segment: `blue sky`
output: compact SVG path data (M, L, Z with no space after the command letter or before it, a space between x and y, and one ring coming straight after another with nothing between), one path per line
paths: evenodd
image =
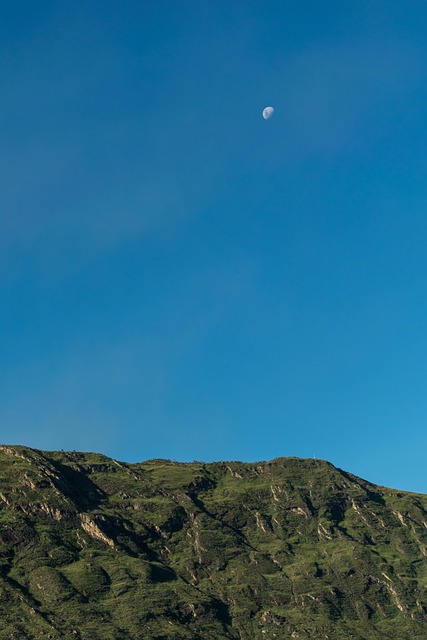
M427 5L418 1L296 2L286 0L227 2L104 0L100 2L22 2L3 7L0 41L2 99L0 103L0 441L48 449L96 450L129 462L159 457L181 460L266 459L283 456L319 457L380 484L427 493L424 469L427 440L427 179ZM260 111L271 103L275 116L264 122Z

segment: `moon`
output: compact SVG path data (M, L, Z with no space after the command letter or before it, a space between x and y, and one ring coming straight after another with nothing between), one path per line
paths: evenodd
M262 115L265 120L267 120L271 118L274 112L274 108L271 106L267 106L269 107L264 108L262 112Z

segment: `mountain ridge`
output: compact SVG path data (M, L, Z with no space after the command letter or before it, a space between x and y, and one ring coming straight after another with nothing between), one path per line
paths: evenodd
M120 462L98 453L43 451L17 445L0 445L0 638L154 639L239 640L266 638L307 638L369 640L375 638L421 639L427 636L427 495L378 486L319 459L281 457L261 462L180 462L158 459L135 463Z

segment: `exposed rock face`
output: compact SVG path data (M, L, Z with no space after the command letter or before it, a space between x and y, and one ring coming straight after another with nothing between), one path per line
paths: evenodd
M88 515L83 513L84 514L80 514L81 525L83 529L93 540L102 542L113 548L115 547L114 541L104 533L94 520L89 517Z
M242 640L285 638L345 640L379 639L418 640L427 638L427 497L378 487L342 471L323 461L288 458L253 464L232 462L180 464L160 459L130 466L98 454L42 452L22 447L1 446L0 451L0 638L107 640L157 639Z

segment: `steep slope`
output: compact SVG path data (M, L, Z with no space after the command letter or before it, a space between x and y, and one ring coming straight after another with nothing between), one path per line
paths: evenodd
M0 452L0 638L103 640L163 639L238 640L284 638L347 640L392 639L424 640L427 636L427 496L400 492L373 485L320 460L285 458L253 464L238 463L186 464L156 459L138 464L124 464L98 454L70 452L42 452L23 447L2 446Z

